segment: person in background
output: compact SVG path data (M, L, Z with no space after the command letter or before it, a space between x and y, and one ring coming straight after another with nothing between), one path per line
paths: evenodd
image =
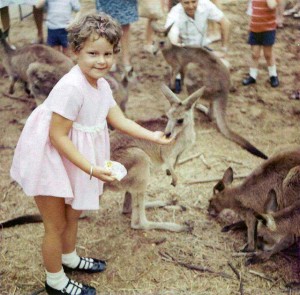
M65 1L57 0L40 0L36 6L39 9L44 6L46 7L47 15L46 23L47 29L47 45L48 45L62 52L69 57L71 55L68 48L68 41L67 36L68 34L66 29L70 22L72 18L72 11L78 12L80 9L80 4L79 0L63 0Z
M102 11L110 15L115 19L121 24L123 33L121 39L122 59L122 63L123 67L126 72L130 72L134 69L131 64L130 51L129 45L130 43L130 24L138 20L138 13L137 0L109 0L111 1L103 0L96 0L96 8L98 12ZM114 70L115 66L111 69Z
M279 81L276 68L274 52L273 51L273 46L275 42L276 32L276 7L278 3L277 0L251 0L251 9L249 9L251 14L250 25L250 30L249 35L248 42L251 46L251 57L249 73L248 77L243 80L242 83L245 86L256 83L257 78L258 74L258 65L261 51L263 51L265 59L267 63L269 75L270 83L271 87L279 87Z
M215 52L218 57L223 58L225 57L228 50L229 37L230 33L230 22L221 10L217 8L218 7L208 0L180 0L178 4L171 9L167 17L165 25L166 28L172 25L171 29L168 36L170 40L174 45L181 46L199 46L204 47L208 45L207 34L208 20L212 20L216 22L220 25L221 32L222 52ZM174 93L180 93L181 89L181 80L180 74L176 77Z

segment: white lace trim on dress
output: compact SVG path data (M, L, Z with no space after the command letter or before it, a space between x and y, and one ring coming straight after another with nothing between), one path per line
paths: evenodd
M96 133L100 131L104 130L107 124L105 120L103 123L98 125L92 126L85 126L75 122L73 122L73 128L77 130L89 133Z

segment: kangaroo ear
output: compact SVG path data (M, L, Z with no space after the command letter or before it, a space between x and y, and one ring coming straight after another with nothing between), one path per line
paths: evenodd
M257 214L259 213L255 214L256 219L266 226L272 231L276 231L276 224L274 219L272 215L268 214Z
M205 86L203 86L203 87L199 89L193 93L187 98L183 101L184 106L185 104L186 109L188 109L192 108L194 104L195 104L200 97L202 97L203 94L205 89Z
M165 29L164 35L167 36L171 29L174 24L174 21L172 24Z
M219 192L223 191L225 188L224 182L221 180L214 186L213 191L213 193L216 194Z
M176 94L172 92L169 87L168 87L164 84L162 84L161 89L163 93L166 97L169 100L170 104L174 104L175 103L180 104L182 103L180 99L175 95Z
M233 170L230 166L224 173L222 180L223 181L225 186L226 186L232 183L233 181Z
M155 21L151 21L151 26L154 32L159 33L165 33L166 31L166 29L161 26Z
M272 189L268 192L268 196L266 201L264 205L264 212L266 212L268 213L277 211L278 209L277 195L274 189Z

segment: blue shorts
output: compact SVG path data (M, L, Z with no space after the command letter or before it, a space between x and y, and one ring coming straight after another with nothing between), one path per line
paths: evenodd
M258 32L260 33L251 32L249 33L248 44L253 45L270 46L274 45L275 41L276 34L276 30L271 30L273 31Z
M61 46L65 48L69 47L68 46L68 44L67 31L63 28L61 29L48 29L47 44L47 45L52 46Z

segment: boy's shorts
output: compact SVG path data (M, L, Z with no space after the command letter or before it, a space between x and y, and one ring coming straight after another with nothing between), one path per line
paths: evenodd
M249 33L248 44L253 45L270 46L274 45L275 41L276 34L276 30L271 30L273 31L258 32L260 33L251 32Z
M52 46L61 46L65 48L69 47L68 46L67 31L63 28L61 29L48 29L47 44L47 45Z

